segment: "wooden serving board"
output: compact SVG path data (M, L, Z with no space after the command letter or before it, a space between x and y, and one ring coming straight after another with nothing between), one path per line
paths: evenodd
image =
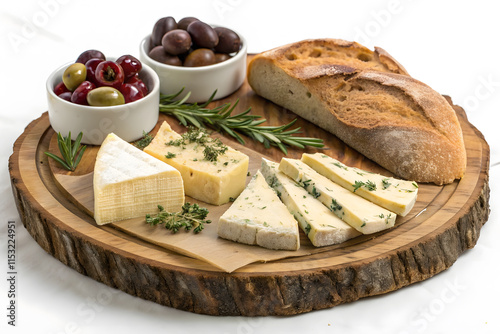
M445 186L420 184L418 200L412 211L403 219L399 216L395 228L369 236L361 236L339 245L317 248L311 245L305 235L301 235L301 253L278 255L262 261L241 264L230 270L226 270L191 254L167 247L150 236L139 235L117 223L98 227L92 217L92 193L81 189L91 189L93 164L98 147L89 147L76 171L72 173L62 170L43 153L54 149L56 135L50 126L47 113L30 123L16 142L9 163L13 193L24 226L43 249L73 269L98 281L133 295L164 305L192 312L213 315L291 315L330 307L362 298L386 293L429 278L450 267L465 250L474 247L489 213L489 148L481 133L469 123L462 108L455 106L463 130L468 158L466 174L461 180ZM271 125L284 124L296 118L304 136L323 138L327 148L321 151L349 165L387 175L391 174L353 150L335 137L288 111L255 95L246 82L236 93L225 99L213 102L212 106L239 100L235 113L252 107L252 113L262 115ZM268 149L248 139L244 148L226 136L225 141L249 154L251 158L251 173L257 169L262 155L277 162L284 156L277 148ZM211 208L212 232L225 207ZM160 115L160 121L167 120L178 132L183 130L173 118ZM288 157L299 159L304 150L289 149ZM241 252L263 251L260 247L241 245ZM233 253L220 255L238 257L237 249Z

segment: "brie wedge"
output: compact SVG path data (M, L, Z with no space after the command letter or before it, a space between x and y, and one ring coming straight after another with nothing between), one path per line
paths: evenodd
M94 196L94 220L100 225L136 217L140 217L158 210L158 205L162 205L168 212L179 212L184 202L183 182L179 171L165 163L143 152L112 133L106 137L99 150L96 159L93 178Z

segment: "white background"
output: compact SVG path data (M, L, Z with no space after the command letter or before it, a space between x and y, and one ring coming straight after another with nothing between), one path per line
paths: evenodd
M99 1L26 0L3 2L0 14L0 241L0 333L119 333L156 332L173 333L499 333L500 289L499 279L500 229L499 199L500 161L499 147L500 79L499 15L493 1L430 1L426 0L332 1L209 0L205 1ZM465 107L470 121L484 134L491 147L491 214L475 248L464 253L450 269L426 281L383 296L363 300L329 309L291 317L213 317L193 314L165 307L127 295L79 274L44 252L23 228L14 204L7 165L14 141L28 124L46 110L45 81L50 72L87 49L99 49L108 55L137 54L140 40L150 32L156 20L163 16L195 16L205 21L233 28L247 38L250 52L259 52L283 44L307 38L330 37L359 41L369 47L382 46L404 65L411 75L443 94L450 95L457 104ZM17 222L17 319L15 328L7 325L7 255L6 226L9 219Z

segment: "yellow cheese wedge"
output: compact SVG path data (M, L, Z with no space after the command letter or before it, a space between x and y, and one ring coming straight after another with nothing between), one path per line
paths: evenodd
M268 183L276 192L281 200L299 223L300 226L311 241L314 246L318 247L341 243L362 234L340 219L324 205L294 181L279 170L279 164L263 158L261 170L263 175Z
M335 159L321 153L311 154L304 153L301 160L312 168L317 172L350 191L354 192L358 195L374 203L398 214L404 217L412 209L416 201L418 193L418 186L416 182L403 180L372 173L356 168L347 166Z
M218 225L218 235L223 238L246 244L255 245L271 249L290 250L297 250L300 246L298 225L297 222L277 196L273 189L268 185L260 171L257 172L248 185L225 213L220 217Z
M203 152L204 148L199 144L194 142L176 146L168 143L180 139L181 135L172 130L168 123L164 122L153 140L143 151L163 161L179 170L182 176L184 183L185 194L191 197L211 204L218 205L224 204L237 197L245 187L249 160L248 156L230 147L227 150L224 154L219 155L216 162L206 160Z
M279 170L286 174L306 189L312 196L316 198L326 206L341 219L360 232L364 234L371 234L394 226L396 214L369 201L342 187L316 172L310 167L303 162L299 160L283 158L280 163Z
M173 212L179 211L184 203L184 197L183 182L179 171L167 164L143 152L112 133L106 137L99 150L96 159L93 178L94 196L94 218L99 225L137 217L143 217L148 213L158 212L157 206L162 205L166 211Z

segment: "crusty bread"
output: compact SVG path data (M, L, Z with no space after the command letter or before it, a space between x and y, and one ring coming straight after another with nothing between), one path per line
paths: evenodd
M358 69L370 69L384 72L388 72L408 75L406 69L383 49L377 46L373 51L356 42L351 42L338 39L312 39L281 46L265 53L267 57L271 57L287 72L310 66L330 64L349 66Z
M344 53L339 56L325 57L325 61L319 61L318 57L311 57L305 52L296 52L304 45L320 50L338 50L341 43L337 40L316 40L315 42L307 41L274 49L255 56L248 66L248 81L254 91L263 97L294 112L337 136L347 144L401 178L421 182L431 182L439 185L449 183L464 175L466 164L466 155L461 128L454 110L441 95L423 83L409 76L402 66L385 53L382 58L381 51L372 52L372 60L358 62L351 55L363 48L356 43L345 42Z

